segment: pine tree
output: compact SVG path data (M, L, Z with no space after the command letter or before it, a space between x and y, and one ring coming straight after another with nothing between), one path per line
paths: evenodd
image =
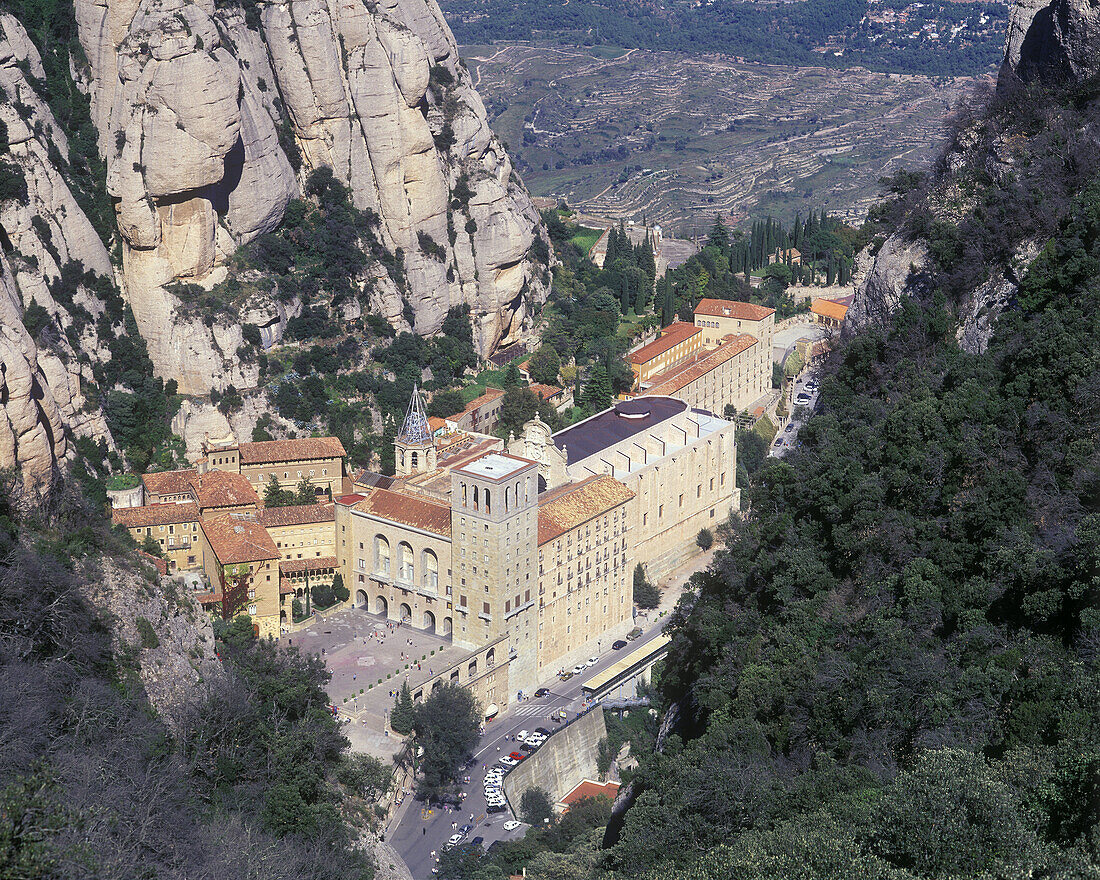
M675 301L675 294L670 280L667 275L661 279L658 295L658 300L661 305L661 320L662 326L667 326L673 322L676 316Z
M610 379L606 368L602 363L598 363L592 369L584 390L584 399L591 407L594 412L598 412L610 407L613 391Z
M390 717L390 727L397 733L404 736L412 732L415 721L415 709L407 681L402 686L396 698Z

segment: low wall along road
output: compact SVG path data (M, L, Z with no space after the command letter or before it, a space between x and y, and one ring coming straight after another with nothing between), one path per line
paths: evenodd
M504 779L504 790L513 810L518 812L523 794L530 788L541 788L549 792L552 802L557 802L585 778L596 779L598 774L597 768L598 742L607 735L603 710L598 706L548 738L544 744L510 772Z

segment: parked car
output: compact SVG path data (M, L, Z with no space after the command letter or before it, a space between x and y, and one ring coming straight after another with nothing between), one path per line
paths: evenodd
M811 396L805 393L801 393L796 397L795 401L797 405L808 405L811 401Z
M520 745L520 749L525 752L529 752L534 751L537 747L537 745L532 745L529 741L525 741Z
M508 757L510 757L517 761L522 761L527 756L517 751L512 751Z
M518 821L514 820L510 820L503 825L504 830L510 831L520 827L522 823Z
M784 432L789 432L793 430L794 426L793 424L788 424L784 430L786 431Z
M615 641L611 647L615 650L619 650L627 646L627 642L621 639Z
M571 669L563 672L559 675L559 679L564 682L567 681L573 677L574 673Z
M587 667L586 664L579 664L573 667L572 671L574 675L582 673Z
M520 731L515 735L514 739L517 741L523 741L529 735L529 731L524 729Z
M536 728L535 732L544 736L548 736L551 734L552 730L542 727L538 727L540 728Z
M487 813L496 813L506 811L506 804L502 801L498 802L487 803Z
M465 824L459 829L459 833L464 837L468 835L472 831L474 826L471 824Z
M588 659L587 664L590 667L596 665L599 661L599 656L593 656Z
M448 850L453 849L462 839L464 835L458 834L453 834L448 840L443 849Z
M484 844L484 839L482 836L478 836L473 838L471 842L471 846L480 846Z
M537 699L545 696L549 694L550 690L544 687L536 690L534 695Z
M641 627L635 627L626 635L627 640L632 641L640 637L643 633Z
M508 756L504 756L499 759L499 762L505 766L510 767L517 765L520 762Z

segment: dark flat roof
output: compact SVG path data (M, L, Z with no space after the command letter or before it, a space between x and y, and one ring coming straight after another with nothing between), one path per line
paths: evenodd
M567 464L571 465L612 446L623 440L650 429L687 410L689 405L680 400L668 397L639 397L631 400L618 402L612 407L588 419L554 434L552 438L556 447L560 449L565 448L567 453Z

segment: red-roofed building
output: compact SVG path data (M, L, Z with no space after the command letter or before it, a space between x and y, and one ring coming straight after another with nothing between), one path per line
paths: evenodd
M726 405L732 405L742 411L761 396L757 357L760 344L756 338L745 333L725 338L716 349L702 350L684 362L652 377L641 389L644 394L675 397L696 408L723 415Z
M811 305L811 311L814 316L815 323L828 327L836 329L840 327L845 319L848 309L848 304L842 300L816 299Z
M682 361L699 350L703 343L703 334L695 325L685 322L674 322L662 330L661 334L658 338L629 354L629 360L635 376L635 384L645 383L652 376Z
M754 359L752 373L739 397L743 399L756 399L771 392L772 355L775 314L774 309L752 303L704 298L697 305L694 311L694 324L702 330L704 346L720 346L727 337L745 334L752 336L760 343L753 351Z

